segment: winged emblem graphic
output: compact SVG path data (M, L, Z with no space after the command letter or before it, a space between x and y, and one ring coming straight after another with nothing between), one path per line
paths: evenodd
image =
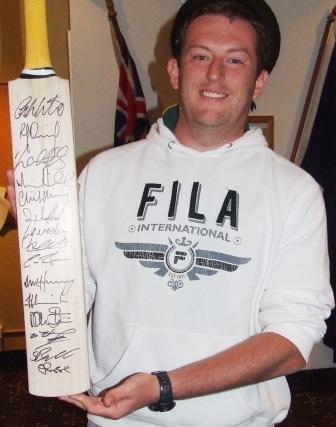
M115 242L116 247L121 250L126 258L138 260L143 267L155 269L155 274L163 277L168 273L173 273L176 275L185 275L192 281L200 279L199 275L212 276L216 274L220 271L233 272L237 270L240 266L249 262L252 258L244 258L218 252L200 249L196 249L198 242L194 244L184 236L182 239L176 239L174 243L170 238L169 244L141 243L129 243ZM183 286L179 280L179 286L167 283L175 289Z

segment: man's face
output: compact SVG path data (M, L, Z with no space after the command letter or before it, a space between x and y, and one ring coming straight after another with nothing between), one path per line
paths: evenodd
M257 77L256 35L255 30L248 22L238 18L231 21L226 17L215 15L205 15L195 19L190 25L186 33L185 41L180 60L171 59L168 64L168 71L172 87L180 91L180 115L178 125L201 129L207 128L218 129L234 139L242 135L250 108L252 100L257 99L261 93L267 80L268 74L264 69Z

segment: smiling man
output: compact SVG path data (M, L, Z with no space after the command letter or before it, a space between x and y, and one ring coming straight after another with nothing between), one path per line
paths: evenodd
M154 124L145 140L107 151L93 159L80 177L80 196L87 307L90 314L89 329L92 387L90 393L62 398L88 411L89 426L141 427L152 426L233 427L240 426L268 427L284 420L290 404L289 390L284 376L304 367L314 343L319 341L325 332L325 320L334 304L329 281L324 208L319 188L310 176L269 149L260 129L247 127L247 117L252 104L262 93L279 53L280 35L275 15L263 0L188 0L181 8L175 20L171 38L173 57L167 65L171 86L180 92L179 106L169 110Z
M225 16L211 15L203 15L195 19L188 28L184 45L180 57L171 59L168 64L168 71L172 87L180 91L180 115L174 132L176 136L183 144L202 151L219 147L224 143L233 141L243 135L247 117L251 106L251 99L255 100L260 96L267 81L268 73L265 69L258 71L257 54L256 50L257 38L254 29L247 21L237 18L233 20Z

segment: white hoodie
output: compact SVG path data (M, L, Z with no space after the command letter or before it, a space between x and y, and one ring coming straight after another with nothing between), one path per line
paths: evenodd
M233 143L211 151L199 152L181 145L160 118L145 140L109 150L94 158L80 177L80 200L82 220L87 307L91 311L89 325L92 389L94 394L117 383L132 373L174 369L224 350L261 331L278 333L293 342L307 361L314 343L319 341L325 332L325 318L329 316L333 301L329 280L324 206L319 187L309 175L269 149L260 129L251 129ZM267 427L283 420L288 411L290 396L285 377L206 396L178 401L175 409L166 413L155 413L144 407L118 422L90 415L96 425L121 427L160 426L226 427L241 426Z

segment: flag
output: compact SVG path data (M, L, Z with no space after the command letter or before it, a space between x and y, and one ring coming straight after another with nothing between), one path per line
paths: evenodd
M326 206L328 231L328 239L330 262L331 284L336 296L336 187L336 124L335 120L336 116L336 47L334 45L329 64L318 107L308 144L301 166L304 169L313 176L322 188ZM333 310L331 317L327 321L328 330L323 342L334 350L334 361L336 361L336 310Z
M114 31L119 47L120 54L119 77L119 82L116 107L114 141L114 146L118 146L126 144L130 142L144 138L149 129L149 123L146 110L146 103L135 63L128 49L125 39L120 30L116 16L113 0L106 0L108 12L108 18Z
M142 139L147 133L149 128L149 124L147 116L145 99L136 67L133 59L130 54L123 36L119 43L121 58L119 69L119 83L115 119L115 133L114 146L119 146L137 140Z

